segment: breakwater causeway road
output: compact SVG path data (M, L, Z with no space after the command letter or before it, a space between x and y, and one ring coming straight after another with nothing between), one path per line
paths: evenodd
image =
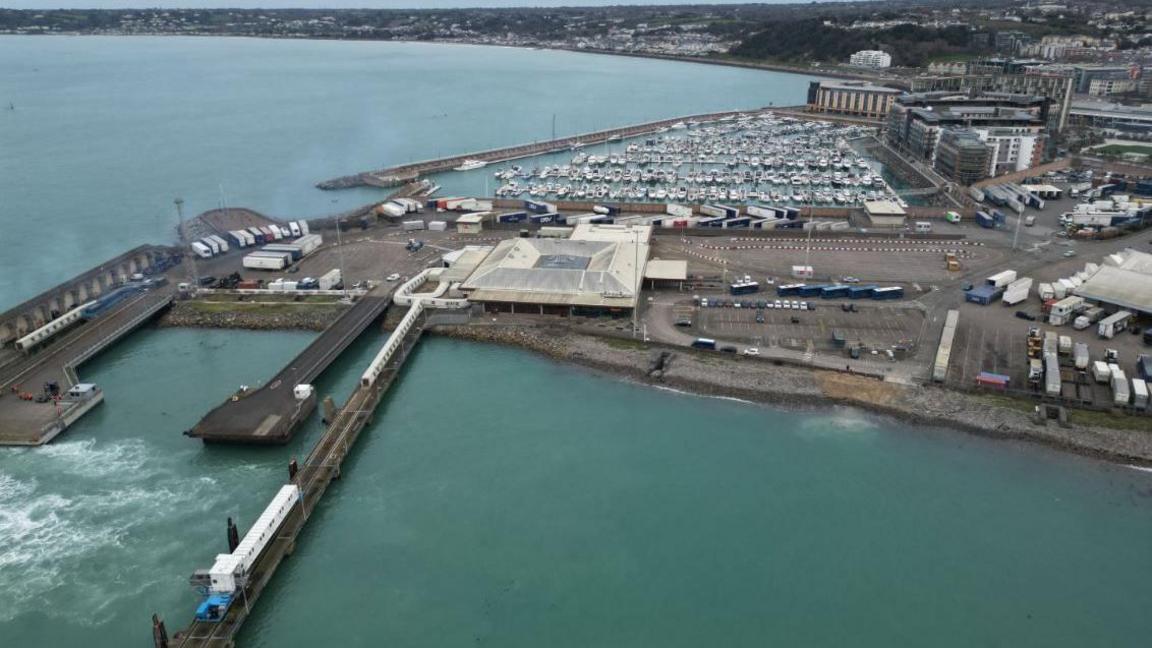
M311 389L305 394L295 394L296 385L308 385L317 377L391 305L392 285L381 285L361 297L356 305L346 311L307 347L266 384L258 388L238 393L205 415L198 424L184 434L208 443L282 444L290 440L295 429L315 409L316 395Z

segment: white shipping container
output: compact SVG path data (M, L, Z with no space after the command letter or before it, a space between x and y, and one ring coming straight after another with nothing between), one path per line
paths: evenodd
M447 222L443 221L430 221L428 224L428 229L431 231L447 231Z
M199 241L193 241L190 246L196 255L202 258L210 258L215 255L210 247Z
M1130 384L1124 372L1118 369L1113 369L1111 378L1113 395L1114 397L1113 401L1115 405L1128 405L1131 399L1129 387Z
M792 268L792 277L797 278L811 278L814 274L813 266L806 266L794 265Z
M1139 410L1143 410L1147 408L1149 401L1149 393L1147 384L1142 380L1138 378L1133 378L1131 391L1132 397L1132 405Z
M988 277L986 281L988 285L999 287L1004 287L1017 280L1017 273L1013 270L1006 270Z
M691 207L677 204L666 204L666 213L674 217L689 218L693 216L693 211Z
M242 262L243 267L248 269L267 270L276 271L284 269L288 264L286 257L287 255L281 257L260 255L244 255Z
M417 231L425 229L425 225L424 221L404 221L402 224L402 229L405 231Z
M1089 349L1087 345L1083 343L1076 343L1074 347L1074 359L1075 367L1080 370L1085 370L1088 368L1090 360Z
M288 225L293 237L299 237L303 234L300 228L298 223L295 221L289 221Z
M221 254L222 250L218 242L210 237L206 237L199 240L200 243L206 246L211 249L213 255Z
M339 269L333 269L322 275L318 280L318 288L321 290L332 290L341 283L341 273Z
M307 236L310 232L307 220L298 220L298 224L300 227L302 235Z
M1073 347L1073 343L1071 337L1067 335L1061 335L1059 338L1059 355L1068 355L1072 353Z
M1092 375L1095 382L1102 384L1106 384L1110 382L1111 376L1111 371L1109 365L1102 361L1095 361L1092 365Z
M1038 292L1040 299L1045 300L1055 298L1055 293L1051 283L1040 283L1038 287Z
M1061 391L1061 379L1059 371L1059 363L1056 354L1045 354L1044 358L1045 372L1045 391L1048 396L1059 396Z
M225 252L229 251L230 247L228 243L224 238L214 234L207 237L214 241L219 245L221 252Z

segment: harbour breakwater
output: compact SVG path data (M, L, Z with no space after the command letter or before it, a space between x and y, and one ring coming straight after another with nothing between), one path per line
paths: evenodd
M895 384L860 374L788 365L769 360L734 357L636 341L601 337L574 331L562 325L471 324L464 326L433 326L429 333L455 338L523 348L559 361L568 362L637 382L706 396L737 399L788 408L807 409L839 405L856 407L912 424L955 429L990 438L1033 442L1059 450L1118 463L1152 466L1152 436L1143 431L1094 426L1037 423L1030 412L985 397L929 386ZM670 352L655 377L649 370L656 352Z

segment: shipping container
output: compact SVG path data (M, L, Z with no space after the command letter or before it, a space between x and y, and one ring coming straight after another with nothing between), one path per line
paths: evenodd
M247 230L254 238L255 244L259 245L270 241L267 240L266 236L262 230L256 227L248 227Z
M982 371L977 375L976 382L978 385L1004 391L1009 387L1010 377L1005 375Z
M520 223L528 220L528 213L525 211L514 211L512 212L501 213L497 215L497 223Z
M212 252L213 256L221 254L223 250L217 241L216 241L210 237L206 237L199 240L200 243L210 248Z
M958 324L959 310L949 310L947 314L944 327L934 363L933 372L933 380L937 382L943 382L946 378L953 341Z
M693 211L691 207L677 204L666 204L666 213L674 217L685 218L689 218L693 216Z
M1095 382L1102 384L1108 384L1111 379L1111 373L1110 366L1106 363L1102 361L1095 361L1092 365L1092 375Z
M248 269L269 270L275 271L282 270L288 266L290 262L290 256L286 253L282 253L277 255L269 254L252 253L244 256L242 261L243 267Z
M210 258L215 255L210 247L199 241L195 241L190 244L190 246L193 252L198 256L202 258Z
M995 222L990 215L982 211L977 211L975 215L975 219L978 225L983 228L990 229L995 228Z
M1013 270L1006 270L990 276L986 280L986 284L998 287L1005 287L1017 280L1017 273Z
M209 238L217 243L220 248L221 252L229 252L230 247L227 241L222 237L218 235L213 234L208 237Z
M965 301L982 305L988 305L1000 298L1003 293L1003 288L985 284L986 285L976 286L964 292Z
M1132 313L1127 311L1119 311L1099 322L1098 327L1098 335L1103 338L1110 339L1118 332L1123 331L1126 327L1129 320L1132 316Z
M1123 371L1118 368L1113 368L1111 374L1111 382L1113 394L1113 404L1123 406L1129 404L1131 399L1130 388L1130 383Z
M1089 366L1090 360L1089 349L1086 343L1076 343L1074 346L1074 364L1077 369L1086 371Z
M1136 364L1137 370L1137 375L1144 380L1152 380L1152 357L1147 354L1140 354L1137 358Z
M568 238L573 233L574 229L570 227L541 227L537 235L542 238Z
M431 231L447 231L447 225L448 225L446 221L428 221L428 229Z
M228 231L228 238L229 242L239 248L243 248L248 246L247 236L239 231Z
M291 261L296 261L301 259L305 256L301 247L295 244L278 243L274 243L263 246L260 250L263 252L279 254L288 254Z
M300 228L298 223L295 221L291 221L287 224L290 230L293 237L300 237L303 233Z
M424 221L420 220L421 221L404 221L402 224L402 231L417 231L425 229L425 225Z
M1059 396L1061 388L1061 379L1059 371L1059 363L1056 354L1052 353L1046 353L1043 358L1045 367L1045 394L1049 396Z
M342 282L342 277L340 269L333 269L322 275L318 280L318 288L321 290L335 290Z
M1133 378L1131 381L1132 406L1139 410L1143 410L1147 409L1149 401L1149 395L1147 383L1143 379Z

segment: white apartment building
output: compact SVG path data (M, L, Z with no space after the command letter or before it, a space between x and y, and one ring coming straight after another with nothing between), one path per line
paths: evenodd
M861 50L851 55L849 63L854 66L876 68L886 68L891 66L892 56L882 51L874 50Z

